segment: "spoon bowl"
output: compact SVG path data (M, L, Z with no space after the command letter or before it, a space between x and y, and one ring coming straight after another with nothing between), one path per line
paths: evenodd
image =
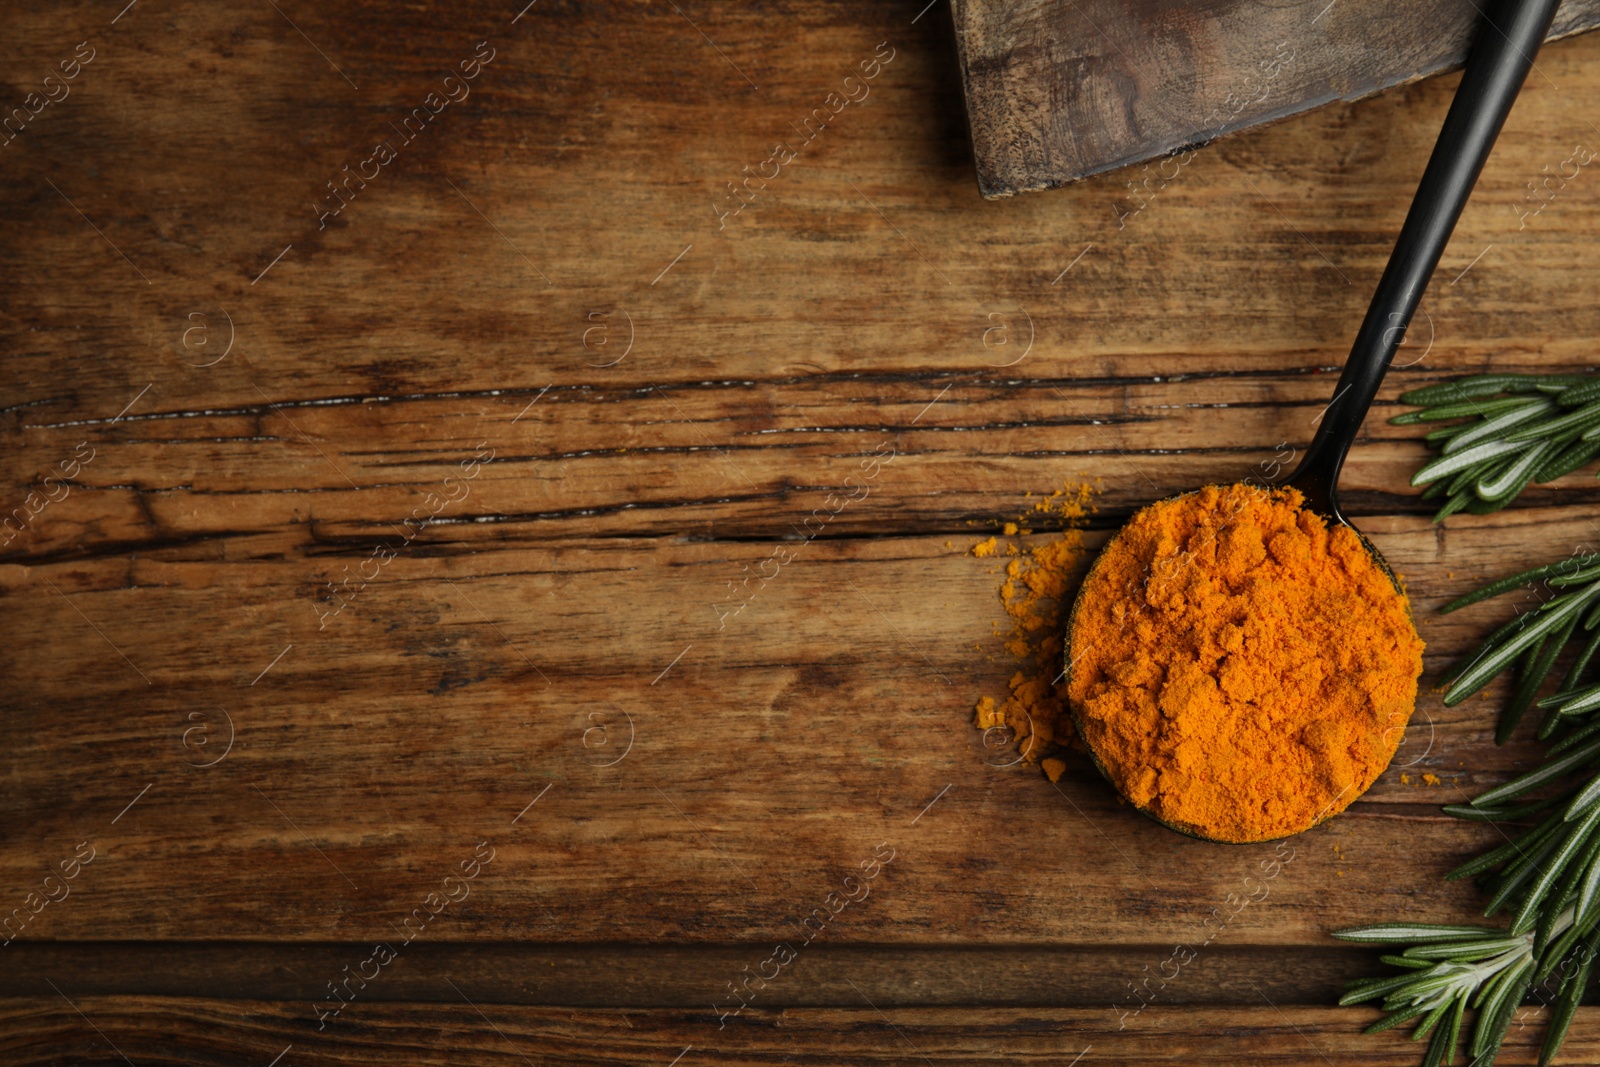
M1195 838L1236 843L1271 840L1302 832L1343 810L1382 773L1402 739L1414 702L1422 647L1408 603L1381 555L1359 531L1314 513L1292 487L1236 483L1179 493L1143 508L1101 549L1068 616L1064 645L1068 709L1097 769L1138 810L1168 827Z

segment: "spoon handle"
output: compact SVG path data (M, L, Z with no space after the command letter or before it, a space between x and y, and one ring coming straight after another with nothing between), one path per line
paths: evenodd
M1411 206L1330 402L1302 461L1285 483L1301 490L1310 506L1342 520L1335 491L1340 469L1505 120L1550 25L1559 0L1503 0L1483 20L1462 77Z

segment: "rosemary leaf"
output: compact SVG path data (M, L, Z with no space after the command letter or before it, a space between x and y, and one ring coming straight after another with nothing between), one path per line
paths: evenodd
M1580 615L1575 613L1556 633L1547 646L1547 658L1543 659L1540 666L1544 669L1540 681L1549 674L1554 665L1556 657L1565 647L1575 630L1580 620ZM1538 740L1548 740L1559 724L1564 711L1559 706L1548 709L1536 733ZM1536 695L1536 691L1529 696Z
M1559 395L1572 386L1582 384L1590 380L1592 376L1583 374L1568 375L1530 376L1539 379L1532 384L1532 389L1552 395ZM1529 391L1525 387L1511 391Z
M1463 432L1471 431L1475 426L1470 422L1461 422L1434 428L1424 435L1423 441L1430 445L1441 446Z
M1478 661L1456 679L1444 696L1445 706L1453 706L1479 690L1536 640L1554 630L1571 616L1577 614L1600 594L1600 582L1585 589L1558 597L1540 610L1536 618L1497 648L1485 650Z
M1518 856L1523 856L1543 843L1544 839L1558 830L1563 822L1558 813L1549 817L1537 827L1487 853L1456 868L1445 876L1445 880L1457 880L1473 876L1496 867Z
M1414 1031L1411 1040L1416 1041L1422 1041L1434 1027L1453 1006L1455 1001L1449 1000L1444 1000L1434 1007ZM1436 1060L1434 1065L1429 1065L1425 1058L1423 1067L1436 1067Z
M1505 441L1517 442L1551 438L1575 428L1586 430L1595 425L1600 425L1600 402L1587 404L1563 415L1518 429L1504 436Z
M1600 577L1600 567L1591 566L1569 574L1556 575L1546 579L1546 584L1553 588L1563 588L1576 585L1581 585Z
M1342 1007L1385 996L1404 987L1415 979L1413 974L1404 974L1387 978L1362 980L1350 984L1338 1002ZM1432 961L1421 961L1424 966L1431 969L1434 965Z
M1555 396L1556 401L1564 407L1573 407L1594 400L1600 399L1600 378L1591 378L1583 383L1570 386Z
M1546 461L1535 475L1533 481L1540 483L1551 482L1584 465L1596 455L1600 453L1600 441L1581 439L1570 443Z
M1451 435L1442 449L1443 454L1450 454L1486 438L1491 438L1519 424L1556 410L1558 405L1547 399L1518 400L1515 406L1493 418L1489 418L1475 426L1469 423L1456 427L1457 433Z
M1465 468L1447 482L1442 480L1434 481L1434 485L1443 484L1447 486L1446 492L1451 495L1473 490L1480 479L1492 477L1511 463L1515 462L1515 453L1505 456L1493 457Z
M1463 510L1472 498L1470 493L1464 490L1460 492L1452 494L1450 498L1435 516L1433 521L1436 523L1459 511Z
M1405 1007L1394 1011L1366 1028L1365 1032L1369 1034L1375 1034L1402 1024L1425 1013L1428 1009L1420 1007Z
M1539 702L1541 706L1549 704L1555 711L1562 715L1577 715L1584 714L1600 706L1600 683L1579 689L1559 692Z
M1584 813L1582 820L1573 825L1563 837L1560 844L1524 897L1512 921L1511 932L1520 935L1534 929L1539 917L1537 910L1548 892L1567 871L1572 860L1584 852L1596 825L1600 823L1600 804L1590 804ZM1558 895L1553 902L1559 906L1562 898ZM1536 943L1536 951L1544 946Z
M1396 955L1383 955L1378 958L1380 962L1388 965L1410 969L1429 969L1435 965L1433 961L1419 959ZM1407 976L1398 976L1403 978Z
M1517 688L1511 700L1503 710L1496 730L1495 743L1502 746L1511 737L1527 709L1533 702L1539 689L1553 665L1553 661L1561 646L1547 638L1542 638L1531 646L1525 654ZM1547 647L1551 652L1546 655Z
M1545 810L1557 803L1559 798L1543 798L1521 804L1504 807L1475 808L1468 804L1458 804L1446 805L1442 809L1445 813L1458 818L1474 821L1493 822L1514 821ZM1600 730L1600 722L1592 725Z
M1584 811L1600 797L1600 774L1596 774L1575 796L1562 815L1563 821L1570 822L1581 817Z
M1506 506L1530 484L1549 482L1579 468L1600 454L1600 374L1568 375L1477 375L1408 391L1399 399L1416 407L1389 420L1396 425L1445 423L1428 430L1423 441L1438 454L1418 470L1412 480L1414 486L1435 484L1448 478L1447 500L1434 521L1461 511L1485 515Z
M1544 578L1572 573L1599 562L1600 554L1589 553L1581 556L1574 556L1556 563L1539 566L1498 580L1470 593L1449 602L1439 609L1441 613L1448 613L1501 594Z
M1598 852L1585 870L1583 878L1579 884L1577 900L1575 906L1576 917L1575 922L1581 924L1588 916L1596 901L1600 899L1600 852Z
M1473 941L1419 945L1406 950L1403 954L1407 958L1428 960L1475 959L1485 958L1517 947L1523 943L1520 933L1526 932L1513 930L1513 936L1503 936Z
M1502 375L1470 376L1455 380L1410 390L1399 397L1400 402L1408 405L1429 406L1486 396L1505 391L1526 391L1537 387L1542 377L1535 375Z
M1431 422L1476 417L1490 422L1508 413L1520 413L1529 408L1535 409L1534 414L1556 410L1557 406L1548 398L1536 396L1515 396L1498 399L1475 399L1428 407L1421 411L1396 417L1392 422L1403 425L1412 422Z
M1523 444L1495 441L1484 443L1447 456L1443 456L1427 464L1413 475L1410 483L1414 486L1420 486L1436 479L1468 468L1484 461L1522 451L1527 447Z
M1470 1006L1476 1010L1481 1008L1485 1012L1493 1011L1495 998L1502 993L1520 977L1524 969L1519 963L1502 971L1492 979L1484 984ZM1526 961L1531 967L1532 961L1530 956Z
M1515 496L1527 485L1543 460L1552 450L1552 442L1544 441L1526 446L1526 451L1504 470L1491 479L1481 480L1476 484L1477 495L1483 502L1498 502Z
M1575 923L1558 936L1554 937L1550 944L1545 948L1530 976L1530 980L1534 985L1546 982L1557 966L1567 959L1573 947L1581 937L1585 936L1590 930Z
M1505 972L1479 1017L1471 1050L1473 1067L1492 1063L1514 1018L1515 1013L1528 989L1526 977L1534 962L1529 958Z
M1575 689L1584 671L1600 646L1600 631L1596 631L1583 648L1569 670L1561 686L1562 690L1571 690Z
M1441 941L1470 939L1501 935L1504 931L1476 926L1405 923L1394 922L1360 927L1346 928L1332 932L1331 936L1345 941L1375 944L1398 944L1410 942L1428 943Z
M1532 948L1535 957L1544 954L1549 947L1564 916L1572 915L1570 933L1581 934L1579 915L1575 901L1569 911L1565 903L1571 899L1583 875L1592 864L1596 855L1600 855L1600 834L1590 832L1579 854L1565 865L1565 869L1550 896L1550 904L1540 910Z
M1584 939L1579 950L1578 967L1563 983L1556 1007L1548 1024L1539 1059L1540 1067L1545 1067L1552 1061L1562 1045L1586 986L1593 966L1597 945L1597 937L1592 934Z
M1597 719L1571 734L1564 737L1547 751L1547 756L1556 755L1573 747L1593 737L1596 733L1600 733L1600 719Z
M1600 741L1594 741L1562 757L1544 764L1473 799L1471 803L1475 807L1489 806L1501 800L1516 796L1554 780L1600 755Z
M1558 834L1551 834L1536 849L1505 868L1490 885L1494 888L1494 893L1484 911L1485 916L1492 916L1516 896L1530 877L1542 870L1541 865L1561 845L1562 837Z
M1454 1051L1458 1042L1466 1003L1465 997L1460 997L1453 1001L1443 1023L1436 1032L1422 1063L1422 1067L1437 1067L1454 1060Z

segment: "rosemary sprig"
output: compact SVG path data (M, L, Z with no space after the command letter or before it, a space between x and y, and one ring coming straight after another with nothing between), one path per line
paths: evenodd
M1418 1042L1433 1033L1422 1065L1430 1067L1453 1061L1467 1007L1478 1010L1469 1045L1469 1056L1473 1065L1492 1063L1528 987L1527 977L1535 964L1531 935L1508 937L1496 930L1416 924L1389 924L1336 931L1333 936L1350 941L1383 944L1416 942L1399 956L1384 956L1384 961L1407 970L1398 976L1353 981L1339 1003L1343 1006L1381 998L1385 1015L1366 1029L1373 1034L1422 1017L1411 1037Z
M1467 1050L1472 1067L1493 1063L1519 1005L1536 989L1553 985L1555 1005L1541 1050L1540 1065L1548 1064L1558 1052L1587 983L1600 942L1600 772L1539 803L1552 814L1507 843L1458 867L1447 879L1474 877L1490 897L1485 916L1512 909L1508 928L1392 923L1335 931L1335 938L1367 944L1408 946L1399 955L1382 955L1381 962L1403 969L1401 973L1351 982L1340 1004L1379 1000L1385 1015L1367 1028L1372 1033L1420 1019L1411 1037L1418 1041L1433 1035L1422 1062L1427 1067L1453 1062L1468 1009L1476 1013ZM1474 799L1466 812L1453 805L1444 810L1464 817L1502 819L1527 814L1528 805L1507 809L1502 802L1542 787L1578 767L1600 763L1600 739L1552 754L1544 765Z
M1468 1010L1475 1012L1468 1048L1472 1067L1493 1064L1518 1007L1535 990L1552 987L1555 999L1538 1062L1548 1064L1559 1051L1586 987L1600 942L1600 681L1585 678L1600 647L1600 553L1582 551L1565 560L1510 575L1443 606L1444 613L1527 587L1539 594L1538 606L1518 612L1445 672L1445 705L1456 705L1514 667L1518 681L1497 725L1496 743L1505 743L1531 706L1545 710L1537 734L1542 741L1563 732L1539 766L1463 804L1443 809L1456 817L1499 824L1536 819L1504 844L1460 865L1448 879L1473 878L1488 898L1484 916L1510 913L1505 929L1394 924L1338 930L1333 936L1357 942L1409 946L1380 958L1402 972L1352 983L1341 1003L1379 1000L1386 1014L1368 1029L1375 1032L1418 1019L1412 1039L1430 1038L1423 1067L1453 1062ZM1427 498L1445 498L1435 522L1461 510L1482 515L1507 506L1529 483L1553 481L1600 456L1600 375L1478 375L1407 392L1399 399L1420 409L1391 419L1394 424L1441 423L1424 438L1438 454L1412 477ZM1553 695L1539 697L1566 647L1576 640L1580 648Z
M1424 438L1440 454L1413 475L1412 485L1428 487L1423 498L1445 497L1435 522L1461 510L1482 515L1507 506L1530 482L1547 483L1581 467L1600 454L1600 375L1475 375L1402 393L1399 401L1421 408L1389 420L1396 425L1443 422Z
M1600 685L1584 685L1583 678L1600 647L1600 553L1580 553L1560 562L1522 571L1445 604L1440 610L1445 613L1518 589L1532 589L1542 598L1537 607L1521 611L1494 632L1471 654L1462 658L1446 670L1444 704L1451 707L1484 688L1493 678L1515 665L1519 665L1518 685L1499 722L1495 742L1504 744L1528 709L1536 703L1547 711L1537 733L1540 739L1548 739L1563 723L1600 708ZM1539 691L1553 670L1562 650L1576 640L1582 647L1555 695L1537 701Z
M1585 553L1506 577L1444 605L1446 613L1527 586L1550 594L1536 608L1517 614L1447 672L1446 705L1458 703L1511 667L1520 666L1518 685L1500 721L1496 740L1503 743L1531 705L1546 709L1540 739L1562 732L1539 766L1474 798L1469 804L1443 808L1455 817L1498 824L1537 819L1503 844L1459 866L1447 879L1474 878L1487 897L1486 918L1507 911L1511 920L1505 929L1394 923L1336 931L1333 936L1361 943L1410 946L1380 959L1403 973L1352 982L1341 1004L1378 1000L1386 1014L1368 1029L1373 1032L1420 1019L1412 1038L1431 1038L1422 1064L1433 1067L1453 1061L1468 1010L1476 1012L1468 1047L1471 1067L1492 1064L1519 1005L1534 991L1549 987L1555 996L1538 1062L1548 1064L1559 1050L1588 982L1600 941L1600 682L1584 680L1600 646L1600 553ZM1553 695L1537 699L1563 648L1580 638L1580 650Z

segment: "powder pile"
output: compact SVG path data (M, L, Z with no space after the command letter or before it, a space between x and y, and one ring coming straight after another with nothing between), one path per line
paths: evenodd
M1071 622L1069 699L1091 749L1107 777L1126 798L1173 826L1212 840L1265 841L1298 832L1345 808L1382 773L1399 745L1414 705L1423 652L1406 602L1352 530L1304 509L1298 491L1216 485L1144 508L1107 547L1086 580Z
M1040 765L1052 782L1059 779L1066 764L1055 755L1073 741L1073 727L1065 702L1065 680L1060 682L1065 613L1071 603L1072 585L1084 553L1082 528L1091 512L1092 487L1070 484L1038 502L1013 523L1005 523L1001 531L1007 538L1029 536L1034 525L1062 525L1058 539L1036 544L1024 551L1015 541L1001 545L995 536L971 546L971 555L980 558L1006 557L998 593L1011 627L1002 637L1005 651L1020 663L1009 683L1009 695L1003 698L983 697L976 704L974 722L980 730L1007 729L1025 763Z

